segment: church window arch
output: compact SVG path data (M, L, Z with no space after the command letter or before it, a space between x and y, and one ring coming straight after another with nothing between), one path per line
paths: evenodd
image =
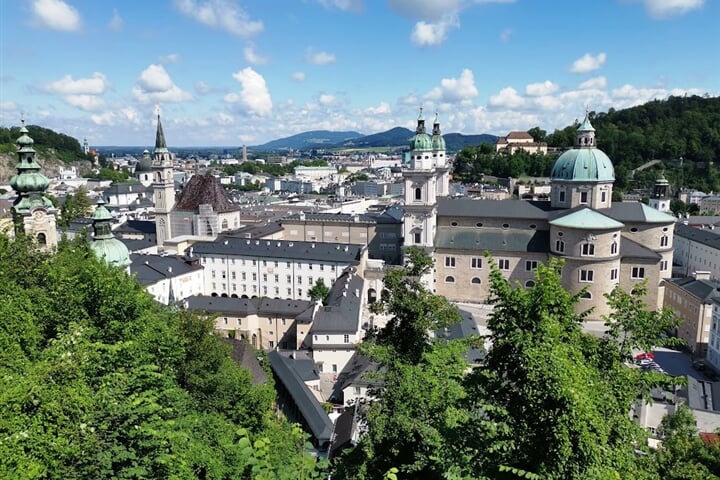
M452 276L446 276L445 281L447 283L455 283L455 278Z
M480 285L482 282L480 278L478 277L473 277L471 281L472 284Z
M37 238L37 240L38 244L43 246L47 245L47 238L45 233L38 233Z
M422 198L422 190L420 187L416 187L414 192L414 196L415 200L421 200Z

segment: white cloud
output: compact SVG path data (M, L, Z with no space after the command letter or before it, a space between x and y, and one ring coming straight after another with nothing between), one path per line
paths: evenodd
M315 52L311 49L308 49L306 53L306 61L311 64L316 65L324 65L331 64L336 62L336 58L334 54L329 53L325 52Z
M306 75L304 72L298 71L296 72L294 72L291 76L292 79L297 82L302 82L306 79Z
M251 112L261 116L266 116L272 114L272 100L264 78L261 74L258 73L250 67L244 69L233 74L233 77L241 84L242 88L240 94L232 93L225 96L226 101L232 103L238 102L248 108Z
M61 31L78 31L81 27L81 19L77 9L62 0L34 0L32 4L32 10L33 16L32 23L39 27L44 27Z
M600 77L595 77L587 80L581 83L578 88L581 90L592 90L596 89L601 90L606 88L608 84L606 77L602 76L598 76Z
M693 10L700 9L704 6L705 0L636 0L638 1L642 1L648 14L653 18L660 19L683 15Z
M16 110L17 106L14 101L7 101L5 102L0 102L0 111L12 111Z
M198 81L195 85L195 91L198 93L203 95L209 93L211 90L211 88L206 82L202 81Z
M523 106L525 102L523 98L519 95L515 89L511 87L505 87L496 95L491 96L488 103L493 107L515 109Z
M101 108L106 104L102 98L95 95L69 95L65 97L65 102L70 105L79 109L87 111L93 111Z
M91 120L94 124L102 126L134 125L140 125L141 123L138 112L133 107L127 107L114 111L112 110L106 111L100 114L95 114L91 115Z
M460 25L455 16L441 21L433 22L420 21L416 23L411 34L411 41L418 46L428 46L441 44L447 37L448 31L452 28L456 28Z
M102 94L109 85L106 76L99 72L95 72L91 78L84 78L74 79L72 76L68 75L58 80L49 83L43 88L46 92L51 93L69 95L80 95L84 94L91 95L95 95Z
M570 69L570 72L582 74L591 72L600 68L605 63L607 56L604 52L594 56L589 53L587 53L580 58L574 61Z
M252 43L248 43L244 49L244 57L247 62L254 65L263 65L269 62L269 58L268 57L260 55L255 51L255 45Z
M500 39L503 43L507 43L510 39L514 33L512 29L506 29L502 31L500 35Z
M110 21L109 20L108 26L111 30L115 31L119 31L122 29L123 25L124 22L117 9L113 9L113 15Z
M240 6L238 0L175 0L176 8L182 13L195 19L199 22L211 27L221 29L238 36L247 37L254 35L262 31L264 27L262 21L257 21L251 20L249 16Z
M364 113L368 115L388 115L392 113L390 106L387 102L382 102L376 107L370 107L365 109Z
M178 53L173 53L171 54L159 57L158 62L161 64L172 64L176 63L180 61L181 57Z
M362 10L362 0L317 0L318 3L326 8L337 8L341 10L348 11L358 11Z
M544 82L528 84L525 88L526 95L535 97L544 96L550 95L555 93L559 90L559 86L548 80Z
M318 98L318 103L324 106L336 106L340 103L338 99L332 95L328 94L321 94Z
M424 98L431 100L452 103L469 100L478 96L478 91L474 83L474 73L469 69L464 69L461 73L459 78L443 78L439 87L432 89Z
M234 117L225 113L221 112L215 116L215 120L218 125L231 125L235 123Z
M180 102L192 99L192 95L179 88L172 80L162 64L151 64L139 76L133 89L133 94L137 100L144 103L153 102Z

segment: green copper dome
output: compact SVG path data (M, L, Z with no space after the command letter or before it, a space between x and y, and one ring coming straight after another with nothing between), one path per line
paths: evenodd
M35 159L36 151L31 147L34 143L33 139L29 136L23 120L22 128L20 129L21 135L16 141L18 148L18 154L19 160L16 166L17 174L11 178L10 183L11 187L19 194L13 206L16 213L28 213L35 208L44 208L50 211L54 211L54 207L52 203L44 194L50 183L49 179L40 172L41 168Z
M441 133L439 119L438 114L436 113L434 122L433 126L432 139L432 150L446 150L446 144L444 139Z
M558 180L582 182L611 182L615 180L614 168L610 159L605 153L596 148L575 148L564 153L557 159L551 172L551 180Z
M578 128L575 148L565 152L557 159L551 172L551 180L556 180L582 182L613 182L615 178L613 165L609 157L595 146L595 131L590 122L587 112L584 121Z
M93 221L94 238L91 247L97 257L104 260L108 264L116 266L125 267L130 264L129 250L121 241L115 238L112 232L111 227L113 219L111 214L105 207L105 202L100 198L92 217Z
M433 150L433 142L431 137L426 132L425 125L425 121L422 112L422 108L421 106L419 116L417 121L416 134L412 138L410 142L410 148L413 150Z

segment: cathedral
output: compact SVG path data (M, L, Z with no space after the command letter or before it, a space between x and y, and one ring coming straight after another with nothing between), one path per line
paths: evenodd
M638 282L648 281L647 305L653 309L662 307L664 281L671 277L675 217L639 202L612 203L612 190L615 177L612 161L595 145L595 130L587 117L578 128L575 146L558 157L551 172L551 201L503 200L487 200L468 198L449 198L448 193L449 165L436 116L431 136L426 131L422 110L411 143L410 162L404 167L405 191L404 246L420 246L433 255L435 266L431 281L434 292L457 302L486 302L489 297L489 269L487 252L503 274L515 286L528 288L534 286L534 272L538 265L554 257L563 259L562 281L565 289L574 294L584 291L577 309L581 311L591 310L588 319L599 319L610 313L604 295L618 285L629 290Z

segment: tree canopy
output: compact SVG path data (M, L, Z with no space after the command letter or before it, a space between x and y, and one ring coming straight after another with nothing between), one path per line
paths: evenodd
M230 358L228 349L212 332L212 321L176 309L159 306L132 277L97 260L85 240L61 243L56 254L41 253L22 237L13 242L2 235L0 242L0 316L0 439L0 477L57 479L78 478L113 478L126 479L171 478L186 479L317 478L316 460L306 453L302 431L276 418L271 407L275 396L272 383L255 385L249 370L240 367Z

